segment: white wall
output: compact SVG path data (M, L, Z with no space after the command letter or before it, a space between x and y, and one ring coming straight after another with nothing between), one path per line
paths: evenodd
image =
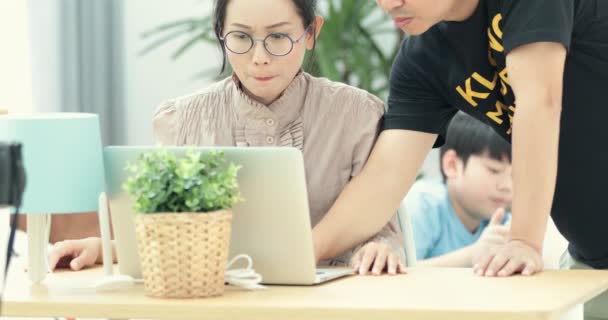
M32 108L32 92L30 58L30 51L27 1L20 0L16 1L11 0L9 1L0 1L0 38L2 42L0 49L0 109L5 109L12 113L15 112L29 112Z
M210 67L217 66L220 61L220 56L216 47L212 45L206 45L193 48L178 60L171 60L171 55L184 41L174 41L143 56L138 55L148 42L141 39L141 33L161 24L183 18L207 15L212 11L212 1L191 0L169 1L128 0L123 2L123 18L124 32L123 36L124 70L124 100L126 131L126 143L131 145L154 144L151 126L152 116L157 106L163 101L178 96L193 92L211 83L212 79L196 79L196 74Z

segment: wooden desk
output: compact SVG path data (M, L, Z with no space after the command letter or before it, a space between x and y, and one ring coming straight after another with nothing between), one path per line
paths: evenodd
M101 269L97 268L80 272L62 272L50 274L41 285L30 285L22 268L12 268L4 300L3 315L13 317L64 317L125 319L130 318L161 319L258 320L324 320L341 320L458 319L552 319L595 296L608 288L608 271L548 271L533 277L493 278L475 277L470 269L416 269L407 275L392 277L350 277L318 286L304 287L272 286L268 290L249 292L230 287L223 297L191 300L169 300L148 298L143 293L143 285L136 285L125 291L109 293L95 293L92 289L88 289L101 274Z

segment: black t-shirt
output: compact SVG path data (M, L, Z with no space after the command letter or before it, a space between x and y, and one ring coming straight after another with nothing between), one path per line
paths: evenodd
M388 103L389 109L384 120L384 129L405 129L440 134L436 146L443 144L447 125L457 110L461 110L491 126L505 139L511 141L511 125L516 107L506 72L505 57L515 47L535 42L555 42L563 44L568 50L565 68L557 182L552 211L552 216L559 230L570 241L569 250L575 258L596 268L608 268L608 167L607 129L608 119L608 0L480 0L479 6L470 18L462 22L441 22L420 36L412 36L404 41L391 74L391 90Z

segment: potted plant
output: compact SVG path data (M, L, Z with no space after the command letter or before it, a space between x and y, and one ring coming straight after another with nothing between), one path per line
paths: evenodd
M237 174L239 167L227 161L221 152L202 153L189 150L185 157L179 158L163 149L158 150L141 154L136 163L131 163L126 167L130 175L123 186L133 199L134 204L136 233L146 294L153 297L180 298L209 297L223 294L225 266L228 256L232 214L231 207L241 199L238 189Z

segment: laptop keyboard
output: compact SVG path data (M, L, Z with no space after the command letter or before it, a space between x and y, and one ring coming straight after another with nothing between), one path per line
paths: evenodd
M328 268L320 268L316 269L316 275L320 275L331 274L338 272L343 272L343 270L342 269Z

